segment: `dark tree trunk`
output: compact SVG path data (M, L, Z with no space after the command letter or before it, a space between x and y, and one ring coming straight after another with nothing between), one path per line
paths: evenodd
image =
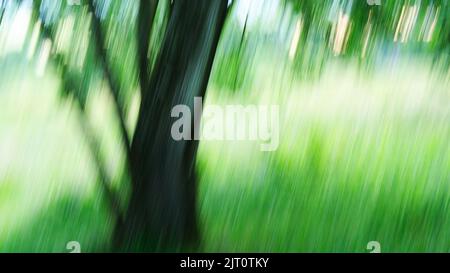
M195 165L198 141L174 141L171 136L171 129L174 119L170 116L173 106L181 104L188 105L193 113L194 98L205 94L220 34L226 17L227 0L198 0L194 1L180 0L174 2L165 38L155 67L148 85L143 91L142 101L131 150L132 191L128 208L123 224L117 227L116 239L120 250L149 251L171 251L182 250L190 246L195 246L199 235L197 223Z

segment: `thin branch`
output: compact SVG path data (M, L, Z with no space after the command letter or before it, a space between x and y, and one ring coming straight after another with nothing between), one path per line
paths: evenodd
M138 55L140 83L141 89L141 94L148 85L149 83L149 74L148 53L152 28L155 16L159 1L157 0L153 0L147 1L141 0L140 2L138 18Z
M87 116L85 112L81 107L77 99L79 112L79 124L82 130L90 149L96 163L99 175L101 187L105 194L111 208L116 217L118 223L123 223L123 215L120 203L119 197L116 193L111 187L112 178L109 177L108 172L104 166L106 165L101 156L100 149L100 144L97 137L93 133L94 131L89 122Z
M241 37L240 43L238 51L238 65L237 70L235 76L234 82L234 86L233 90L236 90L237 88L237 83L240 71L240 61L242 56L242 50L247 30L247 23L248 25L249 12L251 11L247 11L247 13Z
M97 54L100 58L100 62L102 66L105 76L109 85L109 89L113 98L115 110L117 115L119 119L119 123L122 137L125 145L128 162L131 158L131 143L127 128L125 119L126 115L119 98L120 86L117 80L114 76L108 59L106 50L103 48L105 47L104 42L105 41L101 26L100 18L96 14L94 5L93 0L89 0L88 3L89 10L92 15L92 26L93 34L95 41L95 46Z
M112 180L109 176L102 158L100 154L100 144L94 133L94 131L89 124L89 120L81 105L79 100L75 99L77 107L79 110L79 123L83 133L88 143L87 143L96 164L100 181L100 185L106 196L108 202L112 211L116 217L119 223L122 221L123 217L120 204L119 197L111 187L111 182ZM50 59L56 67L61 66L61 75L63 86L62 88L67 89L67 74L68 68L60 55L55 55ZM49 39L54 42L53 32L50 26L42 25L42 30L41 34L44 38Z
M0 25L1 25L3 18L5 10L3 7L0 7Z

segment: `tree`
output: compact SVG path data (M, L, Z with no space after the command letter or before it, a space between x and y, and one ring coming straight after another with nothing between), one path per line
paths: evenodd
M195 162L198 143L194 140L177 142L171 138L171 110L173 106L180 104L188 105L193 109L194 98L205 94L216 50L225 19L227 8L227 1L198 0L194 3L187 1L174 1L163 45L149 83L143 86L142 100L136 129L131 147L131 174L133 183L130 204L123 223L118 227L119 244L126 247L137 244L145 247L149 245L158 249L168 247L176 247L196 241L198 234L196 211L196 191ZM141 55L141 60L146 57ZM141 81L146 77L141 76Z
M118 194L110 188L111 179L105 171L98 147L98 142L90 127L88 118L82 115L81 124L99 170L99 180L117 220L114 236L114 246L116 250L153 251L178 250L188 246L195 246L199 238L196 210L196 184L195 165L198 141L174 141L170 135L172 123L171 110L175 105L182 104L193 107L194 97L205 95L216 51L228 8L228 0L200 0L193 2L185 0L163 1L169 6L168 20L161 46L153 55L158 56L153 66L148 56L154 18L161 3L156 0L140 1L135 39L137 49L135 67L128 70L137 71L141 101L136 127L132 135L126 124L126 111L124 95L127 84L114 62L114 52L108 52L105 23L100 14L99 1L89 0L85 3L88 9L80 9L76 15L79 21L86 20L86 16L91 16L90 39L87 54L94 60L85 64L81 73L73 68L67 55L54 49L52 59L62 78L62 92L71 96L83 113L89 87L86 75L95 77L97 70L107 83L113 102L119 125L127 160L126 169L131 179L131 193L128 204L124 206L120 204ZM56 44L58 23L50 19L56 9L60 20L74 12L66 5L48 1L45 5L54 5L50 10L42 7L44 0L33 0L32 27L41 18L41 41L47 39Z

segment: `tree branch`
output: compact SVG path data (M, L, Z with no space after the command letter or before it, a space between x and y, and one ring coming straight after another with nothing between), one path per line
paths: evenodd
M141 91L141 95L143 91L148 86L149 82L149 73L148 54L151 32L155 16L159 1L157 0L153 0L147 1L141 0L140 2L138 18L138 52L139 72ZM143 4L148 2L150 4Z
M95 47L97 55L100 59L100 62L109 86L109 89L113 98L115 110L117 115L119 119L119 124L126 151L128 162L131 158L131 143L127 128L125 119L126 115L121 103L119 95L120 90L120 86L117 80L114 76L110 65L108 59L106 50L103 48L105 47L104 43L105 39L101 27L101 23L99 17L97 17L93 0L89 0L88 3L89 10L92 15L92 28L93 34L95 41Z
M100 154L100 144L96 136L94 135L93 130L89 124L89 120L79 100L75 99L80 114L79 121L83 134L87 141L88 146L94 158L95 163L97 167L101 189L105 192L106 198L114 215L119 223L122 222L123 216L119 197L110 186L112 180L109 176L102 158ZM50 59L56 67L60 66L61 68L62 87L65 91L69 88L67 78L68 69L69 69L62 59L61 55L54 55ZM54 42L53 32L50 26L46 26L42 23L42 30L41 34L44 39L49 39Z
M1 25L3 18L5 10L6 9L2 6L0 6L0 25Z
M94 131L90 125L88 118L86 114L82 109L80 104L79 106L79 100L75 100L78 102L79 116L79 125L80 125L89 147L96 163L99 175L101 187L105 194L111 208L116 217L118 223L123 223L123 215L119 197L116 193L111 187L112 178L109 177L108 172L105 167L105 162L103 162L100 151L100 144L97 137L93 133Z

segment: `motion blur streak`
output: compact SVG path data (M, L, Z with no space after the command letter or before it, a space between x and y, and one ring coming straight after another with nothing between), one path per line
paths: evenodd
M377 5L358 0L149 0L145 1L125 0L0 0L0 252L92 252L126 251L291 252L365 252L374 244L384 252L448 252L450 247L450 154L450 0L386 0ZM191 106L195 97L203 97L204 106L255 105L276 105L279 109L279 146L272 152L261 151L259 142L232 140L189 140L175 142L170 136L172 107L179 104Z

